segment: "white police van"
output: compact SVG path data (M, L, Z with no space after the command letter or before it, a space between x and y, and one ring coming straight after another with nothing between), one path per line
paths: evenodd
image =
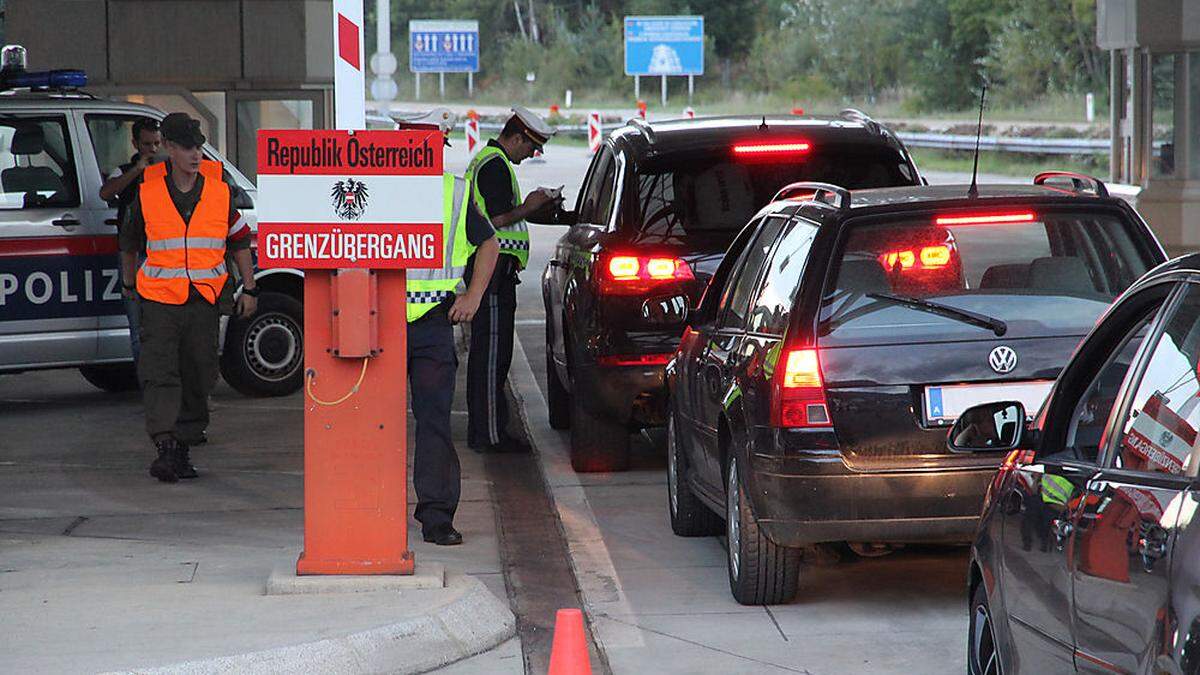
M97 98L77 90L87 81L81 71L24 72L21 63L14 78L10 65L0 77L8 87L0 93L0 374L47 368L78 368L90 383L109 391L137 388L121 291L115 208L98 197L102 181L131 156L131 126L140 117L163 118L165 113L153 107ZM256 315L247 320L233 319L223 326L222 375L231 386L247 395L283 395L297 390L302 383L303 339L302 273L296 270L258 270L255 275L261 291ZM242 192L237 205L254 227L256 186L208 145L204 155L223 163Z

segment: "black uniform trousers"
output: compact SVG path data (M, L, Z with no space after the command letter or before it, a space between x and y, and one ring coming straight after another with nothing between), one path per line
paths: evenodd
M468 360L468 443L470 447L479 448L498 443L507 436L506 431L509 415L504 389L512 359L516 303L516 287L519 282L516 258L501 253L492 279L471 324L470 348Z
M144 299L139 300L141 318L139 333L141 348L137 366L143 390L147 434L156 442L170 436L189 444L201 437L209 422L208 397L215 385L218 372L219 311L217 306L207 301L192 287L187 301L180 305L165 304Z
M425 533L441 525L452 524L461 493L459 459L451 437L451 413L458 361L455 349L453 329L448 316L448 303L444 303L407 326L407 356L411 406L415 422L415 443L413 481L418 501L414 516L421 524Z

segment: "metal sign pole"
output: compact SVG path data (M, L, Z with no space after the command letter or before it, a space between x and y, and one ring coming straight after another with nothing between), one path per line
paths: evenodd
M467 72L468 90L468 97L473 99L473 72Z
M441 99L445 99L445 72L439 72L439 95Z
M689 106L693 103L694 85L694 75L688 74L688 100Z
M641 100L640 93L640 76L636 75L635 74L634 79L635 97L634 95L635 100Z
M420 84L421 78L421 73L417 71L414 75L414 80L415 100L420 101L421 95L421 88Z
M667 103L668 91L667 78L666 74L661 77L661 103L664 108Z

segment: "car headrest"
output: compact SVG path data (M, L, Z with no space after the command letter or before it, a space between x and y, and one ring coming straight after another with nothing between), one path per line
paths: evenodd
M700 229L724 229L744 223L751 217L756 209L753 186L747 168L738 164L716 164L696 174L681 172L675 174L675 194L677 199L682 196L686 211L685 216L688 228Z
M1081 259L1071 256L1045 257L1034 259L1030 264L1028 279L1028 288L1032 289L1084 293L1095 293L1096 289L1089 274L1087 267Z
M883 269L877 260L854 260L844 260L841 264L837 284L839 289L864 293L877 292L890 292L891 286Z
M980 282L980 289L1025 289L1030 265L1017 263L995 265L988 267L982 276Z
M28 156L41 154L45 147L45 141L43 129L39 126L23 126L15 129L11 144L11 152L15 155L24 155Z

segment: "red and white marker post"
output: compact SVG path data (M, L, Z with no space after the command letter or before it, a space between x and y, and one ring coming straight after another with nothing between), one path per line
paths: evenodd
M600 113L596 111L591 111L588 116L588 144L591 154L597 152L601 144L602 134L602 130Z
M467 119L464 125L464 131L467 148L469 154L474 156L480 144L479 129L479 120L478 115L473 109L467 113Z
M689 106L684 109L683 113L686 118L691 119L695 119L695 110Z

